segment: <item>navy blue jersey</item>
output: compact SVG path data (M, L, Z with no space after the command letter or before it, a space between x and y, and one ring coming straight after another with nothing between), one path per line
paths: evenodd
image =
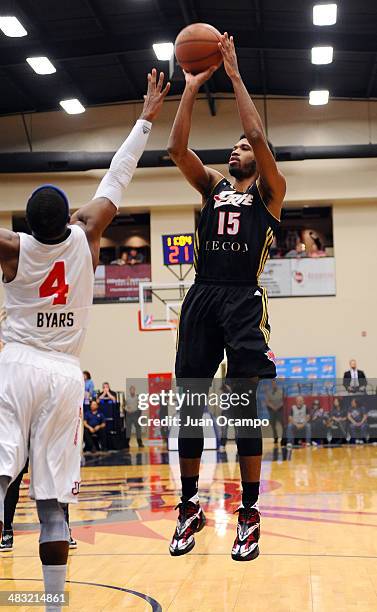
M245 192L237 192L228 180L223 178L215 186L202 209L195 239L194 261L198 280L207 280L221 284L258 284L259 277L263 271L276 230L279 225L279 220L272 215L263 201L256 182Z

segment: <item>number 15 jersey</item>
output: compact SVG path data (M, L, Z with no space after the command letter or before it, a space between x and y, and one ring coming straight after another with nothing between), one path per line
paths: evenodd
M5 308L7 316L2 328L2 338L5 343L20 343L44 350L63 353L78 357L84 341L88 325L89 311L93 301L94 276L92 257L85 233L80 226L70 226L71 233L62 243L51 245L43 244L30 235L20 233L20 248L17 274L14 280L8 283L3 283L5 294Z
M217 183L208 198L202 210L195 238L194 261L198 281L207 281L217 284L244 284L257 285L264 268L279 220L271 214L263 201L256 182L245 192L237 192L228 180L224 178Z

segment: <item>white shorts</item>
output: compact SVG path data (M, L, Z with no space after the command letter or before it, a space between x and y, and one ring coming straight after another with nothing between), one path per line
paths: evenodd
M30 496L36 500L57 499L62 503L71 503L77 501L80 479L80 459L82 428L82 408L84 396L84 382L78 359L74 357L41 351L22 344L13 343L6 345L0 356L0 475L10 476L13 481L22 470L29 455L31 471Z

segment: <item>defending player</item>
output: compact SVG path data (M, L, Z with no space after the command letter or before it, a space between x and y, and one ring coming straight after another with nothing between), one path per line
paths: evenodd
M171 133L168 148L170 155L185 177L202 195L203 205L195 242L196 281L188 293L182 306L175 376L185 390L206 392L226 350L228 362L227 380L233 392L248 395L248 408L237 405L235 412L238 417L256 417L256 389L259 378L274 378L276 374L273 354L268 347L270 328L268 323L266 291L259 282L279 220L286 189L285 179L279 171L265 135L261 119L241 79L233 39L225 32L219 44L223 56L226 73L232 81L244 134L234 146L229 161L229 172L234 180L233 185L218 172L205 166L188 145L194 102L200 87L215 71L216 66L199 75L186 74L186 86ZM262 448L261 430L241 426L236 432L242 482L242 502L239 508L237 535L232 551L233 560L249 560L258 557L259 519L258 501ZM204 527L205 518L199 503L198 486L200 460L203 449L203 431L193 426L190 430L181 426L179 441L182 493L177 527L170 546L171 555L181 555L190 551L195 543L193 535ZM189 415L199 416L203 406L186 406L181 415L183 424Z
M26 462L30 438L29 454L31 467L30 495L36 500L41 529L40 536L40 550L46 593L59 593L64 591L68 552L69 532L64 512L65 504L77 501L80 479L80 442L81 408L84 397L83 379L78 358L85 338L90 308L93 300L94 271L99 261L100 240L103 232L113 219L146 145L152 125L169 90L169 84L163 89L163 73L158 80L154 69L148 76L148 89L141 115L127 139L116 154L92 201L70 217L68 199L58 187L45 185L34 191L27 204L26 216L33 235L19 234L4 229L0 229L0 262L3 273L7 317L2 329L5 347L0 356L0 534L4 519L4 500L9 483L17 477Z

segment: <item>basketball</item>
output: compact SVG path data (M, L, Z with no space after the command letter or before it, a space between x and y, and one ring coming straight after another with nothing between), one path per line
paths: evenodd
M222 61L222 54L218 47L221 34L217 29L210 25L205 23L194 23L184 28L178 35L175 42L175 53L178 64L187 72L197 74L206 70L210 67L219 63Z

